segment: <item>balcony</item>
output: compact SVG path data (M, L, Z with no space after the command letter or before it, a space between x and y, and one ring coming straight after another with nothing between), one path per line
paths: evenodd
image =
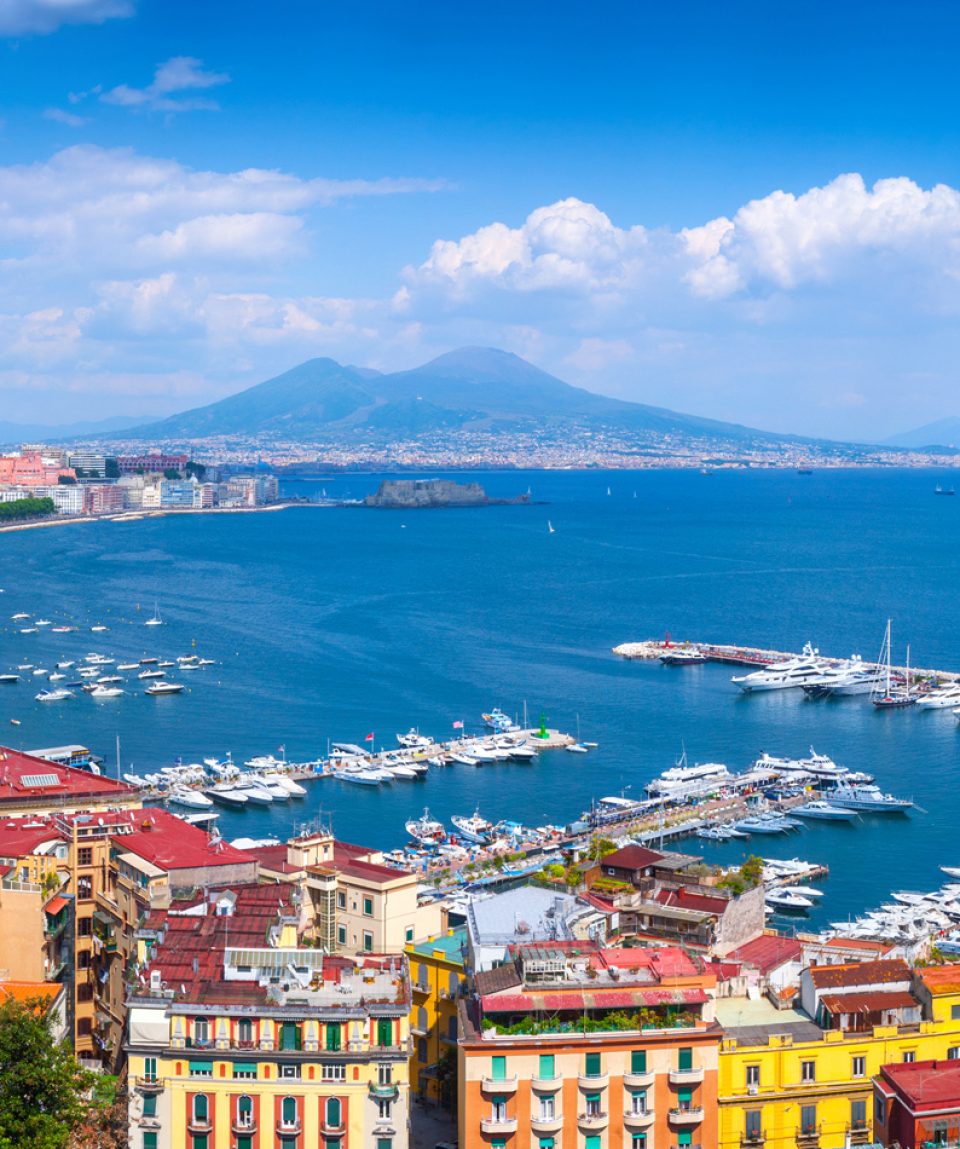
M702 1123L704 1116L704 1111L702 1107L698 1105L688 1105L669 1109L668 1117L671 1124L676 1125L687 1126Z
M500 1116L493 1116L481 1118L480 1124L481 1132L490 1135L507 1135L516 1132L518 1123L517 1118L504 1115Z
M585 1090L601 1089L606 1088L609 1082L609 1075L606 1071L598 1074L586 1074L582 1073L578 1075L578 1084L580 1089Z
M302 1132L302 1119L298 1116L291 1121L286 1121L282 1118L277 1122L276 1127L277 1134L281 1137L288 1136L288 1137L299 1136Z
M653 1071L646 1071L641 1073L625 1072L623 1076L623 1081L624 1087L629 1089L634 1088L643 1089L652 1087L655 1079L655 1075Z
M560 1132L563 1127L563 1118L562 1114L558 1113L553 1116L547 1116L540 1114L535 1115L531 1117L530 1122L531 1131L536 1135L545 1136L551 1136Z
M796 1139L797 1146L807 1149L812 1149L819 1144L821 1129L820 1125L804 1126L797 1130Z
M536 1092L548 1093L557 1092L561 1087L563 1083L562 1078L558 1077L546 1078L536 1076L531 1079L531 1089Z
M342 1116L339 1124L331 1124L323 1117L321 1120L321 1132L326 1136L342 1136L346 1130L346 1126Z
M163 1079L154 1075L134 1077L134 1084L136 1088L144 1092L161 1092L165 1087Z
M209 1116L203 1117L193 1116L188 1119L187 1126L189 1133L202 1135L211 1133L213 1128L212 1121Z
M702 1083L704 1076L704 1070L700 1067L692 1067L688 1069L671 1069L668 1074L668 1080L671 1085L680 1086L694 1085Z
M653 1125L655 1120L655 1115L653 1110L648 1109L643 1111L629 1110L625 1111L624 1116L624 1124L626 1128L639 1130L646 1129Z
M368 1085L369 1096L376 1100L396 1100L399 1095L399 1089L397 1084L392 1082L388 1083L380 1083L370 1082Z
M481 1080L481 1089L485 1092L506 1095L516 1093L518 1082L517 1074L503 1079L492 1078L484 1075Z
M869 1144L872 1140L869 1129L866 1122L859 1122L848 1127L849 1141L851 1145L858 1145Z
M258 1129L257 1123L252 1113L248 1114L237 1114L233 1119L231 1123L231 1130L233 1134L252 1136L256 1134Z
M760 1129L755 1131L747 1131L741 1137L741 1143L742 1149L757 1149L764 1144L765 1136Z
M606 1112L600 1111L591 1111L578 1114L578 1125L582 1130L590 1132L605 1129L608 1123L608 1116Z

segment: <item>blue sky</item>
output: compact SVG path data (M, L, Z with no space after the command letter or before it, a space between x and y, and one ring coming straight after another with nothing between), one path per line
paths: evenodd
M315 354L387 368L406 367L465 342L505 346L570 380L606 393L781 430L840 436L880 436L958 411L956 318L960 302L960 129L952 57L960 16L950 4L483 4L180 3L176 0L0 0L3 97L0 112L0 418L51 421L124 413L163 414L227 394Z

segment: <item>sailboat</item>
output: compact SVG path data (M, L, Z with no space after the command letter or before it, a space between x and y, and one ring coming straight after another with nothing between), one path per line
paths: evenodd
M916 697L910 693L909 670L909 649L907 656L907 672L905 688L894 688L892 681L891 622L888 618L878 666L877 681L871 699L874 706L881 709L904 708L916 704Z
M144 626L158 626L163 625L163 621L159 613L158 604L155 600L155 611L153 617L145 621Z
M555 533L555 529L552 524L553 523L548 519L547 528L549 534Z

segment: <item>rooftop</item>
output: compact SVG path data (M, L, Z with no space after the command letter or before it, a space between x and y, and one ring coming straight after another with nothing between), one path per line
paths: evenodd
M782 1034L791 1036L794 1042L822 1041L824 1031L805 1014L794 1009L779 1009L766 998L753 999L744 997L720 997L715 1002L716 1020L724 1027L725 1036L733 1038L742 1046L766 1046L770 1044L771 1038Z
M444 934L429 938L407 947L408 952L427 957L434 957L437 951L441 952L444 960L462 965L463 957L463 949L466 943L466 930L464 926Z
M0 802L22 802L26 799L48 799L52 808L65 799L72 802L85 797L99 801L114 799L125 803L137 798L138 792L128 784L82 770L52 762L5 747L0 747Z
M12 999L21 1004L34 1000L41 1000L48 1010L63 990L62 984L58 982L42 982L3 980L0 984L0 996Z
M811 966L809 972L813 986L819 990L834 988L855 987L905 982L909 984L911 980L911 971L904 959L897 959L846 963L833 965Z
M39 852L47 853L50 849L40 849L55 843L64 841L64 837L58 828L49 822L32 819L28 821L6 822L0 823L0 858L16 858Z
M876 991L833 995L823 994L819 1003L830 1013L836 1016L851 1014L868 1015L892 1010L909 1009L920 1009L919 1004L910 992L903 991L885 992Z
M132 854L165 872L202 868L233 866L241 864L256 866L256 858L253 854L237 849L221 839L212 838L207 832L186 822L165 810L157 808L127 812L124 816L123 830L114 835L116 843L124 852Z
M631 870L646 868L662 861L666 855L637 845L630 845L621 848L605 856L600 862L603 867Z
M878 1084L890 1086L914 1110L932 1109L936 1110L948 1107L960 1107L960 1061L954 1060L937 1061L933 1060L910 1063L894 1063L882 1066Z
M474 900L469 903L467 915L468 930L472 943L479 946L521 944L537 940L574 940L574 935L569 921L578 911L590 909L587 905L573 895L561 894L534 886L523 886L483 900Z
M738 947L726 955L728 960L739 962L754 967L762 974L766 974L782 965L800 958L802 951L802 943L795 938L791 938L770 934L760 936Z
M947 965L942 967L928 967L918 972L923 983L932 996L950 995L960 993L960 966L954 965Z

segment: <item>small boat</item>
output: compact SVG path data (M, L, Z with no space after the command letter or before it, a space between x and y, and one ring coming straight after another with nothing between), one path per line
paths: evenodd
M142 680L153 679L161 679L165 677L165 671L158 669L148 669L143 670L138 674L138 678Z
M477 766L482 765L481 760L473 756L468 754L464 751L454 751L449 756L449 760L453 763L469 766Z
M13 673L0 674L0 684L9 685L15 684L19 681L20 675Z
M244 794L248 802L263 805L269 805L273 803L273 796L265 787L258 785L252 780L249 781L245 779L234 784L232 788L238 793Z
M11 616L11 620L15 621L19 621L24 620L30 618L29 614L25 612L17 612Z
M68 669L72 668L75 664L74 660L63 660L56 663L58 669Z
M169 801L181 806L194 809L210 809L213 805L213 800L204 794L183 786L173 786L168 795Z
M824 896L824 891L805 885L791 885L789 886L779 887L783 892L795 894L809 898L820 898Z
M21 634L31 634L38 633L38 629L34 626L35 627L29 627L21 628L20 631Z
M73 697L72 692L63 688L57 688L53 690L42 690L35 696L38 701L45 702L53 702L65 700Z
M153 696L177 694L185 688L182 684L164 681L161 681L153 683L146 688L144 693Z
M158 667L168 669L173 667L177 664L170 660L161 660L157 663Z
M249 800L246 792L228 784L219 784L212 787L208 792L209 796L215 801L221 802L229 806L237 808L246 806Z
M707 657L702 652L695 648L673 648L660 655L659 660L663 665L672 666L700 665L707 662Z
M551 520L547 520L547 526L548 534L552 534L555 533L555 529L552 524Z
M120 688L112 685L96 684L90 692L90 698L101 699L114 698L123 695L124 691Z
M485 844L491 839L493 832L493 824L480 816L478 808L472 816L453 815L450 820L460 836L468 841L480 844Z
M945 488L941 484L937 484L934 494L941 496L955 496L955 490L953 487Z
M569 752L580 754L584 754L588 753L588 748L580 742L576 742L566 746L565 750Z
M791 814L798 817L824 820L849 821L857 816L854 810L833 805L825 800L819 799L807 803L791 810Z
M46 668L38 667L33 669L32 675L38 677L43 676L48 674L49 672Z
M62 634L72 632L75 628L71 626L61 625L52 628L52 633Z
M430 818L429 811L426 807L420 819L410 819L405 824L406 831L411 838L423 845L430 846L435 846L445 841L446 834L442 824Z
M117 669L121 671L133 671L139 669L139 663L128 663L121 663L117 665Z
M773 889L766 892L766 903L778 910L803 911L810 909L814 903L811 899L802 895L784 890Z
M159 613L158 605L155 601L155 611L153 616L149 619L145 621L144 625L150 627L154 627L163 625L163 621Z
M101 624L96 624L90 628L91 632L98 633L106 632L109 628L105 625Z
M38 627L43 627L52 626L52 621L44 618L35 620L35 625Z

